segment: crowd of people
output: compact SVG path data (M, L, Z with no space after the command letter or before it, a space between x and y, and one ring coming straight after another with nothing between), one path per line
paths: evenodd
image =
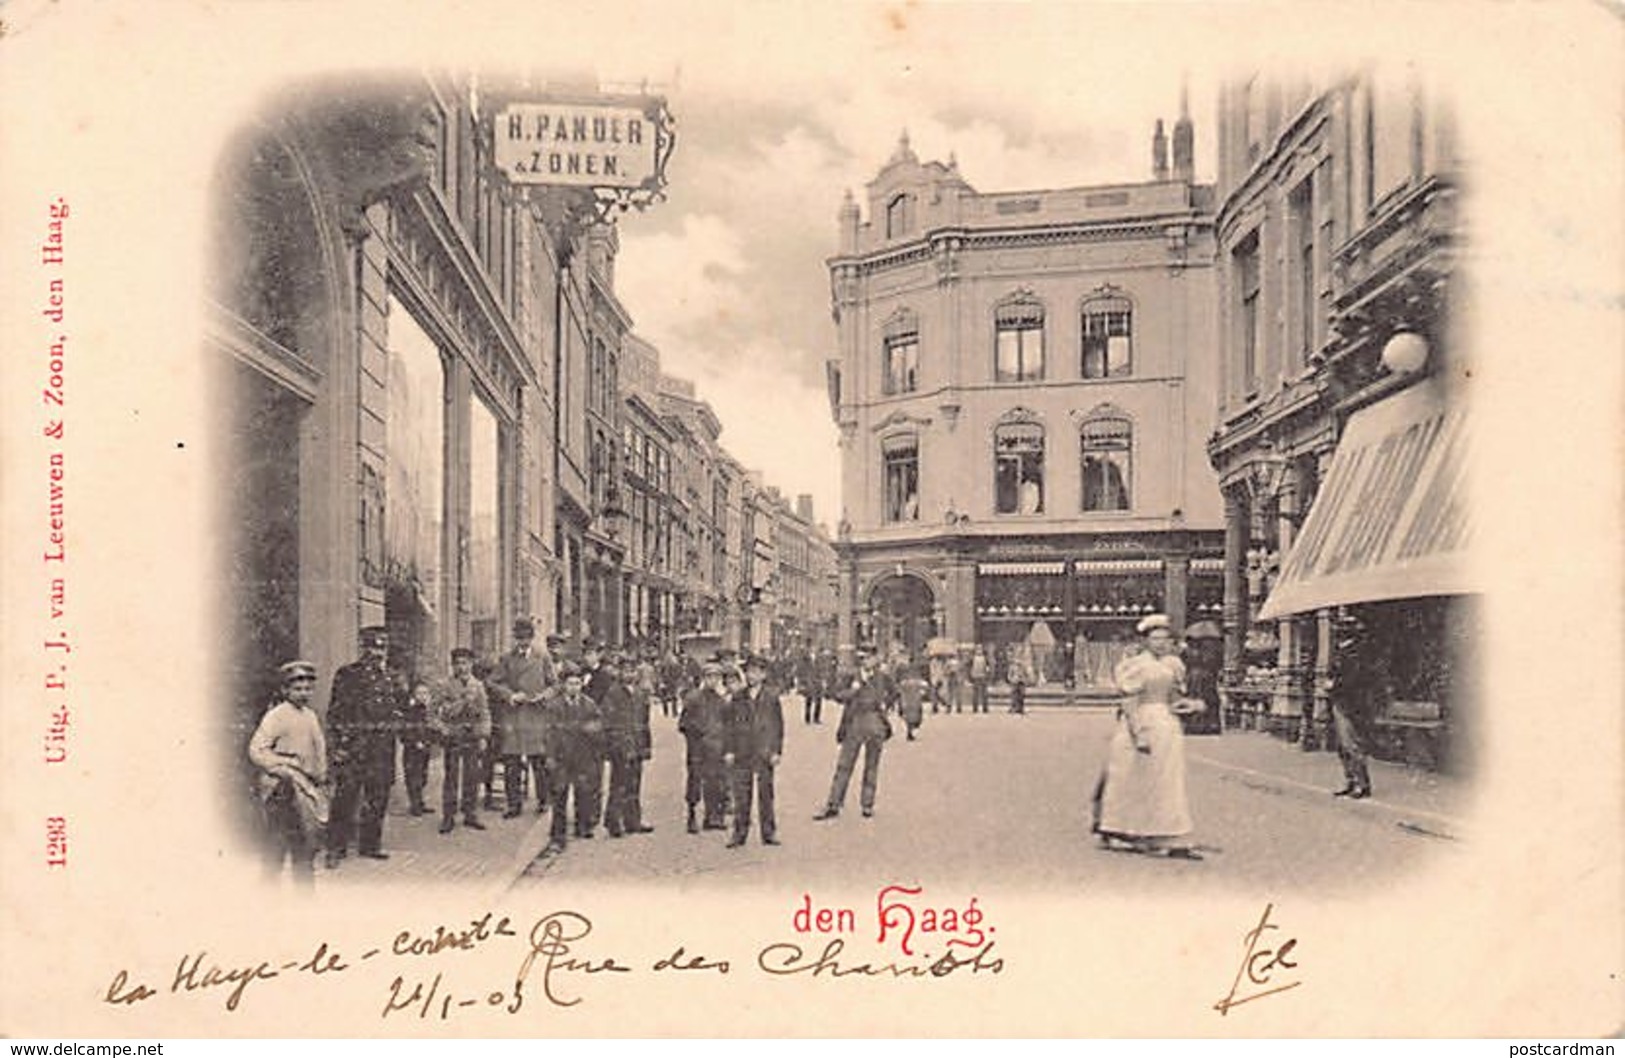
M822 725L826 699L841 704L834 773L817 821L839 818L861 756L859 807L866 818L875 812L881 762L896 716L910 741L917 738L927 712L987 712L990 665L983 651L918 659L859 650L850 668L838 665L832 652L793 651L770 657L722 650L706 661L677 653L611 652L590 639L574 654L557 635L538 646L532 620L515 621L510 651L484 664L465 646L450 651L450 674L442 680L415 680L391 665L389 632L380 625L361 629L359 659L336 670L325 720L313 708L316 667L299 659L281 666L281 691L256 728L248 747L274 870L291 861L295 879L311 881L318 858L336 870L349 855L387 860L383 824L399 767L411 816L426 816L431 756L442 756L439 833L486 829L482 811L513 820L528 810L551 814L548 856L603 829L612 839L651 833L643 805L642 770L652 755L651 713L673 720L684 741L687 833L728 830L728 848L745 845L754 819L763 845L779 845L774 778L784 751L786 704L808 725ZM1193 707L1167 618L1142 621L1143 649L1118 665L1117 680L1125 697L1094 797L1093 827L1104 847L1194 859L1178 713ZM1014 685L1009 711L1025 709Z

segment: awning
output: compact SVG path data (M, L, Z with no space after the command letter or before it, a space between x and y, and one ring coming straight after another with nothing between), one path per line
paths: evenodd
M1297 538L1286 557L1281 574L1259 617L1263 620L1325 607L1389 599L1460 594L1479 589L1470 573L1467 551L1472 528L1467 476L1470 423L1464 406L1447 403L1438 383L1426 381L1352 415L1338 445L1328 475Z
M1000 576L1055 575L1063 573L1065 569L1065 562L1011 562L1007 563L980 563L976 571L981 575Z
M1075 569L1078 575L1086 576L1162 573L1163 565L1162 559L1112 559L1108 560L1081 560L1076 563Z

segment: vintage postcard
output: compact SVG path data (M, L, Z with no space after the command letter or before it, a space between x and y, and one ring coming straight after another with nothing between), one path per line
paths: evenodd
M0 525L0 1035L26 1037L1611 1037L1625 1014L1621 857L1621 22L1592 5L943 3L424 4L10 3L0 7Z

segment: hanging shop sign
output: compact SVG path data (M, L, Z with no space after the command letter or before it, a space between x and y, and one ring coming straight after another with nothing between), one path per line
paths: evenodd
M602 203L621 208L642 207L665 196L667 164L675 144L675 125L663 96L601 96L584 99L550 99L509 103L495 115L492 130L497 167L516 185L591 189Z

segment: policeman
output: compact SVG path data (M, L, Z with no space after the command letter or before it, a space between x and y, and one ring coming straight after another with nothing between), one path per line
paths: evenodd
M398 684L387 668L389 637L384 626L366 626L359 633L362 658L339 669L334 678L328 712L330 765L336 781L328 838L327 865L334 868L346 856L359 805L358 851L362 857L383 860L389 857L381 848L383 821L395 775L395 745L401 713Z

